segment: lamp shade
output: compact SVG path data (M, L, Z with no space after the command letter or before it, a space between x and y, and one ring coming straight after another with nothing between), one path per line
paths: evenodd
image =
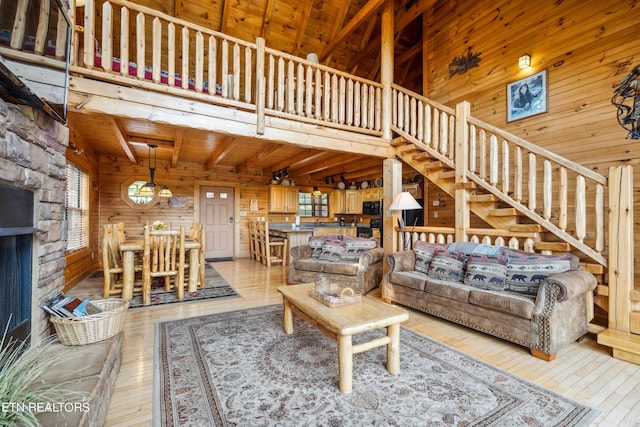
M165 185L163 185L158 195L160 197L168 198L173 196L173 194L171 190Z
M389 210L408 210L421 209L422 207L409 192L400 192L396 197L389 208Z

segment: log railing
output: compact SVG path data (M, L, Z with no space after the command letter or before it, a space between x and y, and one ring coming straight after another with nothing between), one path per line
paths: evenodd
M269 114L286 118L340 128L366 134L381 136L381 106L382 84L364 79L272 49L266 48L266 109Z
M535 232L513 232L508 230L490 229L470 228L466 230L466 241L490 245L507 247L531 252L535 252L535 244L538 239ZM431 243L450 244L456 240L454 227L441 227L418 226L402 228L395 227L394 231L399 234L396 240L397 246L394 250L399 251L403 250L403 243L408 248L412 248L418 240Z
M455 158L455 110L438 103L394 84L392 88L393 109L392 114L392 122L393 130L415 143L419 147L430 154L431 158L438 159L453 169Z
M603 253L605 246L605 201L604 196L607 178L518 137L470 116L467 103L460 103L457 113L423 97L394 85L394 101L393 130L456 171L457 184L472 182L516 209L521 214L534 221L598 263L607 266L607 261Z

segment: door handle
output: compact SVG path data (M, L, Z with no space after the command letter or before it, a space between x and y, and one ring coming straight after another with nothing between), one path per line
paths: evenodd
M234 218L235 217L231 216L229 218L230 223L233 224L234 222Z

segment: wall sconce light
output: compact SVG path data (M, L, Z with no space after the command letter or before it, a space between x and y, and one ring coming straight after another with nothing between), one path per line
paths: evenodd
M518 64L520 69L524 69L530 67L531 63L531 57L529 54L525 54L520 57L519 56Z

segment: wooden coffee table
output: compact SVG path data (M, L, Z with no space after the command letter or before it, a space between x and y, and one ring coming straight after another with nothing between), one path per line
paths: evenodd
M398 374L400 370L400 350L399 346L400 332L400 323L408 319L408 313L401 308L389 305L374 299L363 297L362 302L331 308L312 298L309 294L309 290L313 288L313 283L284 286L277 289L283 295L284 313L284 333L293 334L293 313L306 320L327 336L337 341L338 350L339 390L343 393L352 393L352 386L353 354L360 353L383 345L387 345L387 370L392 374ZM387 328L387 335L354 345L351 340L353 335L366 331Z

